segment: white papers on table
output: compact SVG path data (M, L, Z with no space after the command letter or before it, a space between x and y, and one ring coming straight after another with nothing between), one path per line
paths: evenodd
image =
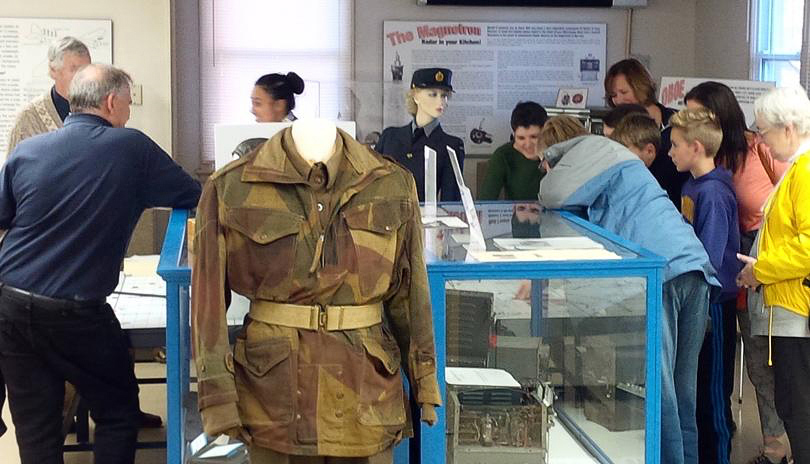
M469 244L470 242L470 234L467 232L461 232L459 233L455 233L451 234L452 237L456 244Z
M509 387L520 388L520 385L509 372L501 369L481 368L445 367L445 379L447 384L462 386L478 386L501 387Z
M135 255L124 259L123 271L125 275L143 277L156 276L157 269L160 257L159 255Z
M584 250L588 249L595 250L604 250L604 246L587 237L581 236L576 236L572 237L529 238L494 238L494 243L498 248L505 251L522 250L540 250L553 249Z
M439 224L452 228L466 228L469 226L464 221L457 217L453 216L443 216L432 218L424 217L423 220L425 226L429 226L434 224L438 225Z
M521 261L553 261L576 260L603 260L622 259L618 254L606 250L590 249L579 250L577 249L545 249L541 250L490 251L469 251L467 255L480 262L498 262Z
M225 457L232 455L235 452L241 447L245 447L243 443L234 443L225 445L216 446L202 453L199 457L204 459L208 458Z

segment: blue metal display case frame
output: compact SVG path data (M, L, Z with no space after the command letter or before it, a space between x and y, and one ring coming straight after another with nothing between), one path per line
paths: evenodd
M185 463L184 453L186 445L184 430L185 416L184 400L189 392L190 331L189 326L189 290L191 270L183 260L184 256L186 223L189 216L188 210L175 209L171 213L161 253L157 272L166 282L166 299L167 303L166 326L166 377L167 399L166 445L168 463Z
M567 212L560 212L561 216L570 223L634 253L637 257L613 260L476 263L444 261L428 254L427 266L436 337L438 376L441 391L445 394L446 386L444 377L445 359L445 286L447 281L462 280L517 280L521 279L638 277L646 279L646 381L645 462L649 464L660 464L660 349L662 332L660 321L664 259L622 238ZM167 353L167 463L183 463L186 445L184 401L189 392L190 337L189 332L189 299L190 269L184 261L187 210L174 210L170 217L157 272L166 282L167 304L166 333ZM446 459L446 437L445 408L438 408L438 423L431 427L421 424L419 456L422 463L444 463ZM577 438L599 459L600 449L584 433ZM406 461L408 453L401 445L395 452L395 461L400 462ZM566 423L567 427L577 430L576 424ZM540 324L533 315L532 326Z
M532 279L639 277L646 279L646 329L647 343L646 347L645 462L649 464L660 464L660 415L661 367L659 351L662 333L660 318L662 299L663 269L667 261L659 256L568 212L560 211L560 215L570 223L634 253L637 257L614 260L587 260L528 262L468 262L444 261L432 256L427 255L427 270L433 311L439 385L446 399L445 366L445 301L446 285L447 281L470 280L519 280ZM431 428L422 423L420 457L423 464L445 463L446 459L446 413L444 408L438 408L439 422ZM571 421L567 421L565 415L560 415L560 420L577 435L580 442L601 462L610 462L596 444ZM540 324L539 317L533 309L532 320L532 332L537 334Z

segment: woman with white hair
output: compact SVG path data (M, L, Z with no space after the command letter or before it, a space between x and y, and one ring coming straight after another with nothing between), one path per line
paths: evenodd
M769 313L769 337L772 341L769 363L774 366L776 410L785 424L795 463L810 463L810 390L807 385L810 378L810 331L808 327L808 314L810 310L810 194L810 100L803 88L775 88L755 101L756 123L764 143L768 145L775 159L789 162L790 166L765 204L763 224L756 245L756 257L739 256L746 264L737 279L739 285L751 288L762 287L765 310Z

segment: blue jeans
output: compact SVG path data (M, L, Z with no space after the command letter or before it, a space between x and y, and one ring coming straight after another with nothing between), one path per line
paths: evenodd
M705 334L710 298L710 287L701 271L693 271L678 276L664 283L663 288L662 372L661 398L661 463L672 464L698 464L698 444L696 418L696 386L698 357Z

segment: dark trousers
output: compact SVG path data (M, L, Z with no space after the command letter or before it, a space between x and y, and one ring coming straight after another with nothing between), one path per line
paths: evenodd
M0 411L2 411L3 405L5 404L6 394L5 383L1 370L0 372ZM2 419L0 417L0 436L4 435L7 430L7 427Z
M775 387L775 403L778 415L783 420L790 443L794 464L810 464L810 389L808 389L808 379L810 379L810 338L773 337L773 362Z
M62 412L65 380L74 385L87 404L95 424L94 447L95 462L104 464L133 463L139 422L138 388L132 368L127 339L110 306L105 304L86 308L59 309L39 307L32 303L9 298L0 292L0 366L6 381L9 402L22 464L63 464Z
M736 300L731 300L727 302L712 304L710 309L711 329L706 335L698 358L697 387L697 403L696 416L698 432L698 455L700 464L729 464L732 434L731 429L732 418L730 399L733 392L733 380L736 350Z

